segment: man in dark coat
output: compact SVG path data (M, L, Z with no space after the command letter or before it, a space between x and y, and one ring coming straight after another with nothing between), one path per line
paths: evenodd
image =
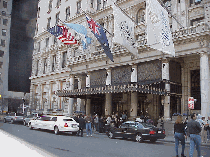
M80 133L81 130L81 137L83 137L83 129L84 129L86 125L85 120L81 115L79 119L78 118L79 126L78 135L77 133L78 137Z

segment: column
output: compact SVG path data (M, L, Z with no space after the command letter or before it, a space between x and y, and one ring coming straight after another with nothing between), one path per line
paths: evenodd
M38 84L39 98L39 104L38 107L39 105L39 110L43 109L42 106L42 84L40 83Z
M81 99L79 98L77 98L77 109L75 110L80 111L81 107ZM80 77L78 77L78 89L81 89L82 87L82 78Z
M209 64L208 59L209 61L208 53L205 52L201 52L200 55L200 76L201 92L201 115L206 117L205 118L207 119L209 114Z
M112 113L112 93L106 93L105 107L105 116L113 114Z
M60 103L61 105L61 98L57 96L57 109L60 109L61 108ZM57 90L61 90L61 81L59 80L56 81L57 86Z
M169 61L168 59L164 59L162 62L162 79L168 81L169 79ZM170 96L165 96L164 99L164 118L166 119L170 119ZM165 87L167 93L170 92L170 84L166 82Z
M73 114L73 110L74 98L70 98L69 101L68 113L71 117ZM70 90L74 90L74 75L70 75L70 88L69 86Z
M131 72L131 82L137 82L137 65L132 65Z
M107 69L106 76L106 85L111 85L111 69Z
M131 92L131 102L130 113L130 117L133 118L137 116L137 107L138 101L137 92Z
M86 76L86 87L90 87L90 74L89 72Z
M89 97L86 102L86 115L89 115L91 110L91 99Z
M30 99L29 108L32 109L33 109L34 105L35 91L34 92L35 87L34 89L34 84L31 83L30 90Z
M48 82L48 88L49 86L48 91L48 109L52 109L51 98L52 91L51 93L52 89L52 87L51 82Z

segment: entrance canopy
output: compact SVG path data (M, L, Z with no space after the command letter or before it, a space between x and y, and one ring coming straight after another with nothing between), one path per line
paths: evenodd
M96 94L115 93L119 93L134 92L138 92L152 94L164 95L168 95L171 93L167 93L165 89L165 85L166 81L164 80L157 82L150 83L152 84L141 85L137 83L131 84L116 85L104 86L99 87L78 89L70 90L59 90L55 93L60 97L64 97L77 98L86 98L86 96L94 95Z

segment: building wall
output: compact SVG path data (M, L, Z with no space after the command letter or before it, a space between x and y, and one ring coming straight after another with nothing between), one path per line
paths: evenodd
M118 5L126 11L139 25L134 27L135 33L136 41L140 57L136 58L123 47L112 43L112 36L106 33L111 47L115 62L113 63L107 58L100 46L99 43L91 33L87 26L87 23L84 14L78 13L76 3L80 1L61 1L61 5L57 6L57 1L53 1L51 10L49 10L49 5L48 1L40 0L38 6L41 10L38 14L36 33L34 37L35 43L34 42L33 60L32 64L31 89L35 86L44 84L47 82L53 82L51 95L47 92L52 99L51 100L55 105L54 109L59 108L63 100L53 93L62 87L61 79L67 82L71 79L69 75L74 75L75 78L80 75L90 75L99 71L111 69L111 75L117 72L120 76L116 78L119 84L120 77L124 80L128 81L131 76L129 72L130 67L134 65L138 65L144 70L145 74L143 72L138 73L138 77L142 75L151 82L151 80L147 77L149 72L153 74L157 73L152 80L161 79L161 63L165 57L181 65L181 72L179 68L177 73L181 73L181 80L180 77L173 76L173 81L182 82L182 91L181 112L184 113L186 112L187 99L190 95L189 70L199 68L199 54L203 51L208 52L208 47L209 40L208 33L205 35L200 32L209 30L208 25L203 25L202 21L208 21L209 17L207 15L209 2L204 0L197 4L192 4L188 1L180 0L180 2L175 0L165 3L172 12L173 15L177 18L178 22L171 17L170 18L171 30L173 33L174 42L176 53L176 57L172 58L168 55L164 55L161 52L145 47L145 18L144 13L140 9L145 9L145 1L125 0L121 0L117 1ZM51 18L50 27L53 27L56 23L56 14L60 13L60 25L64 22L83 24L88 30L88 35L93 39L93 43L88 51L89 52L83 52L81 45L76 45L66 46L58 40L54 45L54 37L46 31L48 19ZM102 7L97 11L97 1L94 1L93 8L90 0L81 0L81 6L82 10L91 12L91 16L98 22L103 25L112 35L114 31L114 22L113 11L111 7L111 1L107 0L104 8ZM67 51L67 65L62 69L62 53ZM47 72L43 75L43 61L45 57L47 60ZM65 9L70 6L70 17L66 19ZM52 71L53 56L56 55L55 71ZM100 81L90 80L95 83L102 82L105 80L100 76L96 76ZM128 93L128 102L123 105L129 110L130 97ZM155 97L153 101L158 102L162 102L162 98ZM159 62L155 68L149 65L154 62ZM138 11L142 14L140 22L137 15ZM38 91L40 104L43 98ZM150 104L154 107L151 113L158 107L152 103ZM126 71L124 75L120 75L119 71ZM46 46L46 40L49 36L49 44ZM31 100L35 92L31 90ZM192 33L198 33L197 37ZM143 69L140 65L146 65ZM115 76L112 76L112 84ZM179 29L183 26L185 28ZM116 69L123 69L118 71ZM66 109L68 103L66 103ZM49 102L47 105L50 106Z

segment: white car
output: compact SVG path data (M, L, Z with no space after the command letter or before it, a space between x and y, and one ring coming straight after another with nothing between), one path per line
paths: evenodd
M73 118L65 116L51 116L47 115L45 116L41 116L37 118L35 118L29 121L28 125L30 129L45 129L55 131L53 132L57 135L60 132L70 132L75 135L78 132L79 128L79 123L76 122Z

